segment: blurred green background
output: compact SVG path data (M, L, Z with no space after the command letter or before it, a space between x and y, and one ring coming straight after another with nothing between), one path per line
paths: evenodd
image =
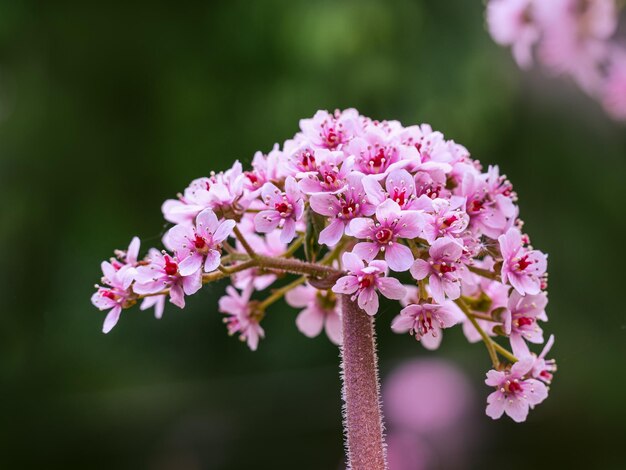
M459 329L449 332L439 352L429 353L408 336L394 336L387 327L395 312L389 307L378 322L382 377L405 358L440 356L459 364L475 386L476 423L462 432L481 437L466 458L464 468L624 468L626 323L623 304L623 261L626 148L626 127L611 120L570 82L516 69L509 52L493 44L485 30L481 0L293 1L173 2L169 7L156 2L0 1L0 239L2 250L0 277L0 468L157 469L337 469L343 457L337 351L325 338L309 339L296 332L294 311L280 303L264 321L267 337L255 354L227 334L215 307L224 285L210 286L190 300L184 312L169 305L162 320L154 321L150 312L127 311L111 335L100 334L103 316L88 300L100 276L99 263L138 234L146 245L157 244L164 227L159 205L194 178L229 166L236 158L248 163L256 150L266 150L296 133L298 121L320 109L355 107L368 116L429 124L465 146L485 164L500 164L520 195L521 215L536 247L550 254L550 295L548 332L556 333L559 370L549 398L520 426L505 418L495 423L482 414L488 389L482 382L489 363L483 347L466 343Z

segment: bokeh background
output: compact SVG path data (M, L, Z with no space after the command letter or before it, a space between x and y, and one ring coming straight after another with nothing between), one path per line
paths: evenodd
M407 335L395 336L387 328L395 311L389 306L378 322L382 376L407 359L441 357L458 366L466 374L473 417L455 426L466 445L453 465L446 460L446 437L435 433L420 444L430 456L427 468L624 468L625 405L624 222L626 151L626 126L612 121L569 81L516 69L509 52L493 44L485 30L481 0L228 1L219 3L179 1L166 6L158 2L0 1L0 468L127 469L337 469L343 458L337 349L324 338L308 339L296 331L294 311L280 303L265 320L267 336L255 354L226 334L216 304L224 285L208 286L182 312L171 305L160 322L138 309L125 312L118 326L107 337L99 332L104 315L90 305L89 298L100 275L99 262L138 234L146 244L157 244L164 228L159 206L194 178L229 166L236 158L249 163L255 150L266 150L296 133L298 121L320 109L355 107L367 115L413 123L427 122L469 148L475 158L501 166L520 195L521 213L535 246L549 253L550 279L549 330L558 336L553 352L560 366L549 398L520 426L505 418L494 423L482 413L488 389L482 382L489 362L483 347L467 343L458 329L448 332L439 352L429 353Z

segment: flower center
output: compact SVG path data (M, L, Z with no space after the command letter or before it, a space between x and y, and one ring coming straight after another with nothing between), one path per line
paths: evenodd
M504 387L505 393L516 394L520 392L522 392L522 387L517 379L512 380L514 381L508 380L506 381Z
M381 228L376 232L375 237L376 241L381 244L386 244L392 241L394 233L390 228L384 227L382 228Z
M374 281L374 276L370 274L362 276L358 279L359 282L359 288L361 289L365 289L371 287Z
M164 270L167 275L172 276L176 275L178 271L178 267L176 263L170 259L172 258L165 256L165 266Z
M368 164L370 168L373 173L379 173L383 167L384 168L387 161L386 155L384 149L380 148L374 155L374 156L369 159Z
M450 228L455 221L457 221L457 217L454 215L452 215L444 219L441 225L441 228L444 229Z
M469 205L468 208L468 212L472 214L475 214L479 212L483 209L484 205L483 201L477 200L472 200Z
M200 236L196 234L195 236L194 245L197 250L200 250L206 247L206 242L203 237Z
M255 172L249 171L244 173L246 174L245 175L253 186L258 186L259 184L259 178Z
M333 149L337 147L341 141L340 133L339 133L332 127L330 127L327 131L325 137L326 144L329 149Z
M341 210L341 214L346 218L351 218L355 217L358 211L359 206L360 205L353 200L348 201L350 202L345 202L342 206Z
M291 212L292 206L288 203L284 201L283 202L277 203L275 205L275 209L279 212L282 217L286 217Z
M314 156L312 152L308 150L302 152L300 159L300 164L301 168L305 171L311 171L315 170L316 166L316 161Z
M517 270L519 271L523 271L527 268L532 264L533 264L533 261L529 260L528 259L528 255L525 255L517 261L516 266Z
M405 188L394 188L392 199L401 206L404 206L407 200L407 189Z
M534 319L530 317L520 317L516 319L516 324L518 327L522 327L531 325L534 323Z

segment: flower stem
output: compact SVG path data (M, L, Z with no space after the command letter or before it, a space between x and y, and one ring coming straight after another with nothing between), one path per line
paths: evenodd
M348 462L348 468L352 470L387 470L386 451L384 441L377 359L373 318L366 314L349 295L339 295L342 314L343 336L343 344L341 348L344 410L344 429Z
M516 357L510 352L499 344L493 340L491 340L494 347L498 353L499 353L509 361L509 362L514 363L518 361L518 358Z
M284 286L274 290L271 295L261 302L257 307L258 309L263 310L283 297L286 293L290 291L296 287L302 284L307 280L307 276L301 276L301 277L288 284Z
M467 317L477 331L480 335L487 349L493 365L496 370L499 366L499 361L494 347L494 343L489 336L485 333L476 320L474 316L465 302L460 298L454 301Z
M472 266L468 266L468 269L473 273L478 275L489 279L494 280L500 281L500 276L494 272L493 272L489 270L476 267Z
M255 252L248 242L243 234L236 225L233 229L234 234L245 250L252 259L256 258L256 254Z

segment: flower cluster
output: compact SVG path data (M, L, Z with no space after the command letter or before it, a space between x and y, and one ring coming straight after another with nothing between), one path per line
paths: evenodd
M101 310L109 310L103 332L111 331L123 310L142 300L141 309L155 308L156 317L161 317L166 300L183 309L186 295L193 295L203 284L227 278L231 281L218 305L229 334L236 335L254 351L265 336L261 323L269 306L281 299L301 311L294 322L299 330L310 338L324 331L332 343L342 343L342 321L338 297L351 298L362 310L362 315L382 315L379 296L401 302L391 326L396 333L408 332L430 350L439 347L444 330L459 324L470 342L484 341L493 364L486 383L496 389L489 398L488 415L495 418L505 412L515 420L524 420L528 410L543 400L556 365L545 357L547 349L537 357L527 344L544 343L540 323L546 321L547 288L546 255L532 248L518 216L517 197L510 182L493 166L484 171L465 148L425 125L405 127L396 121L374 121L350 109L331 113L321 111L300 122L300 132L267 154L256 153L247 172L238 161L225 171L194 180L177 198L166 201L162 207L165 219L173 225L163 237L164 250L150 249L144 259L138 259L139 240L134 238L128 250L116 252L116 258L102 264L103 279L91 301ZM511 351L501 345L496 337L509 338ZM287 284L282 281L287 273L300 275ZM279 283L264 299L257 294Z
M619 14L617 2L613 0L490 0L487 7L487 21L490 34L496 43L511 47L514 58L520 67L527 68L533 63L533 56L552 73L570 75L583 90L600 100L608 113L617 119L626 120L626 46L617 36Z

